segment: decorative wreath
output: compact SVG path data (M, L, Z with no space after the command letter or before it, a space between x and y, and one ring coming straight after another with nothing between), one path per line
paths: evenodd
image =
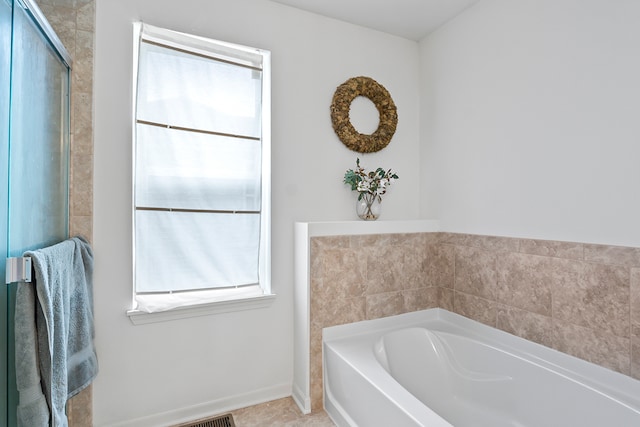
M397 125L397 109L388 91L380 84L371 78L362 76L349 79L337 88L334 94L331 106L331 116L333 128L339 138L349 149L361 153L370 153L379 151L388 145L395 132ZM379 113L379 126L373 134L369 135L359 133L350 122L349 114L352 101L359 96L364 96L373 102Z

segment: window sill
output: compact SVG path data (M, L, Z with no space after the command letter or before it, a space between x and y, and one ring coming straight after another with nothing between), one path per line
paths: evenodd
M268 294L259 296L225 300L184 306L170 309L165 311L153 312L151 313L135 309L127 311L127 316L134 325L140 325L182 319L201 316L225 313L246 310L265 308L271 305L275 299L276 294Z

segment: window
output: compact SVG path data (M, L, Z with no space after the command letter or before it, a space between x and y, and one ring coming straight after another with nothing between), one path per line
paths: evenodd
M270 160L269 125L270 121L269 52L175 32L137 23L135 27L137 58L134 77L134 178L134 304L136 312L156 312L190 305L270 295Z

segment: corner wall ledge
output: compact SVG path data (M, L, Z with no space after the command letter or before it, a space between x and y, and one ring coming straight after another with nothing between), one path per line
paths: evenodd
M435 232L440 231L439 220L405 220L383 221L361 221L310 222L296 222L296 226L306 226L308 229L309 236L355 235L378 234L405 233Z
M294 372L293 386L294 400L304 414L311 412L310 373L310 238L320 236L334 236L417 233L440 232L439 220L398 220L396 221L351 221L329 222L295 222L294 227Z

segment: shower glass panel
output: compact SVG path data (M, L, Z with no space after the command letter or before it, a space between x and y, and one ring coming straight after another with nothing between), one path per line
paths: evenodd
M67 234L68 212L67 190L68 186L68 147L69 141L68 116L69 70L33 21L23 9L16 7L14 11L12 81L9 199L9 256L19 256L27 249L35 249L65 240Z
M9 95L8 132L3 134L3 165L7 165L7 173L1 178L0 185L8 189L8 200L2 200L5 213L5 240L7 257L19 257L27 250L45 247L68 238L69 119L70 70L66 52L58 50L59 41L46 22L33 2L29 0L15 0L13 4ZM0 414L0 425L16 426L15 415L18 397L15 383L13 319L14 313L14 296L18 286L31 286L31 284L12 284L7 287L4 318L7 339L1 356L6 360L5 399L1 399L5 404L4 414ZM0 0L3 8L2 23L5 18L6 0ZM4 103L5 89L0 89Z

